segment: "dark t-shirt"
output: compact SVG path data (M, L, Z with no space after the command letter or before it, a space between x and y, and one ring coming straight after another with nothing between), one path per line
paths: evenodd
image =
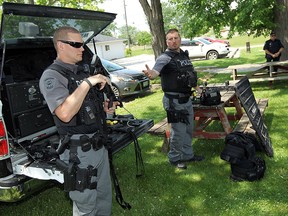
M264 45L263 50L267 50L273 54L278 52L280 49L281 48L283 47L284 49L284 47L280 40L279 39L275 39L273 42L270 38L270 40L267 40Z

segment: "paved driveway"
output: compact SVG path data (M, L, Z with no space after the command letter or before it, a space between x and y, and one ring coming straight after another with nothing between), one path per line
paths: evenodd
M123 66L127 67L128 69L132 69L141 71L145 69L145 64L146 64L151 68L154 66L155 62L155 60L154 55L150 55L145 54L141 55L131 57L128 57L114 60L112 61Z
M144 55L132 56L134 57L129 57L113 60L113 62L114 62L121 65L126 67L129 69L133 69L141 71L145 69L145 64L147 64L151 69L154 65L155 61L154 55L142 54ZM230 46L230 52L228 56L228 58L238 58L240 54L239 48L231 48ZM193 62L193 59L192 60Z

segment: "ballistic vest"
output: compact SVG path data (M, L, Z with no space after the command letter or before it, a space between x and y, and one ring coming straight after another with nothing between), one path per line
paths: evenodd
M192 62L190 61L188 53L187 53L180 49L180 53L171 51L168 50L168 51L163 52L167 55L171 57L171 59L169 63L162 68L161 78L162 90L165 92L173 92L186 93L190 94L191 92L191 88L197 86L197 75L194 69Z
M104 97L103 93L98 90L94 87L92 87L87 94L79 111L71 120L70 122L66 123L62 121L54 114L54 121L60 135L73 134L78 134L95 133L96 131L103 132L106 115L103 107ZM89 72L85 72L83 68L80 65L78 68L77 74L76 74L65 68L57 64L52 64L47 68L54 70L58 72L65 77L68 81L68 85L69 93L72 94L79 85L80 85L84 78L86 78L89 76Z

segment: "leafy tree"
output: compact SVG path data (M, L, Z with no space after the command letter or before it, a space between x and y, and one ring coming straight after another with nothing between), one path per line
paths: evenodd
M138 32L137 28L132 26L128 26L128 28L129 36L127 33L127 27L125 26L123 26L118 29L120 33L118 37L123 38L127 38L125 39L129 40L130 44L136 44L137 41L136 36L137 32Z
M141 31L137 33L136 36L136 40L138 41L138 45L145 45L143 46L150 44L151 44L152 40L152 37L150 33L146 31Z
M116 34L117 28L115 23L110 23L101 33L101 34L109 36L115 36Z
M162 2L162 10L163 14L164 28L165 32L172 28L178 28L180 31L183 23L187 22L186 21L185 17L180 15L175 12L175 8L168 2L164 2L163 4Z
M210 30L208 29L213 29L216 35L220 36L220 30L227 25L230 29L228 37L232 37L235 33L257 36L264 35L268 35L272 30L276 30L276 32L286 48L288 44L286 36L288 32L286 26L287 24L288 0L216 0L212 1L206 0L170 0L169 2L176 8L177 14L180 10L182 15L186 17L186 22L182 24L182 31L184 31L186 37L193 37L200 34L204 34ZM283 55L283 59L287 59L287 49Z

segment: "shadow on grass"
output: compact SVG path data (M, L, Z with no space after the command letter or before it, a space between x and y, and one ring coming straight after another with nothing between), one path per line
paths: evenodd
M167 155L161 152L161 146L164 138L160 136L146 135L140 139L145 167L145 176L136 179L134 174L130 172L135 164L133 154L133 147L127 148L124 155L119 155L116 161L117 167L117 172L120 173L120 182L125 198L132 206L132 210L122 212L115 209L118 215L191 215L207 215L250 215L254 213L260 214L264 207L260 204L265 200L268 206L273 206L275 196L278 201L282 199L279 194L271 196L275 189L267 188L273 174L268 172L268 177L265 176L263 180L254 182L235 182L230 179L230 164L220 159L220 154L224 146L223 140L212 140L194 139L194 150L199 154L204 154L206 158L203 162L190 163L187 170L181 171L176 169L167 162ZM277 215L284 212L283 208L273 212ZM277 204L286 206L285 201ZM253 208L252 203L259 207ZM131 191L137 191L137 193L131 193ZM271 161L268 161L268 167ZM262 191L260 188L266 188Z

